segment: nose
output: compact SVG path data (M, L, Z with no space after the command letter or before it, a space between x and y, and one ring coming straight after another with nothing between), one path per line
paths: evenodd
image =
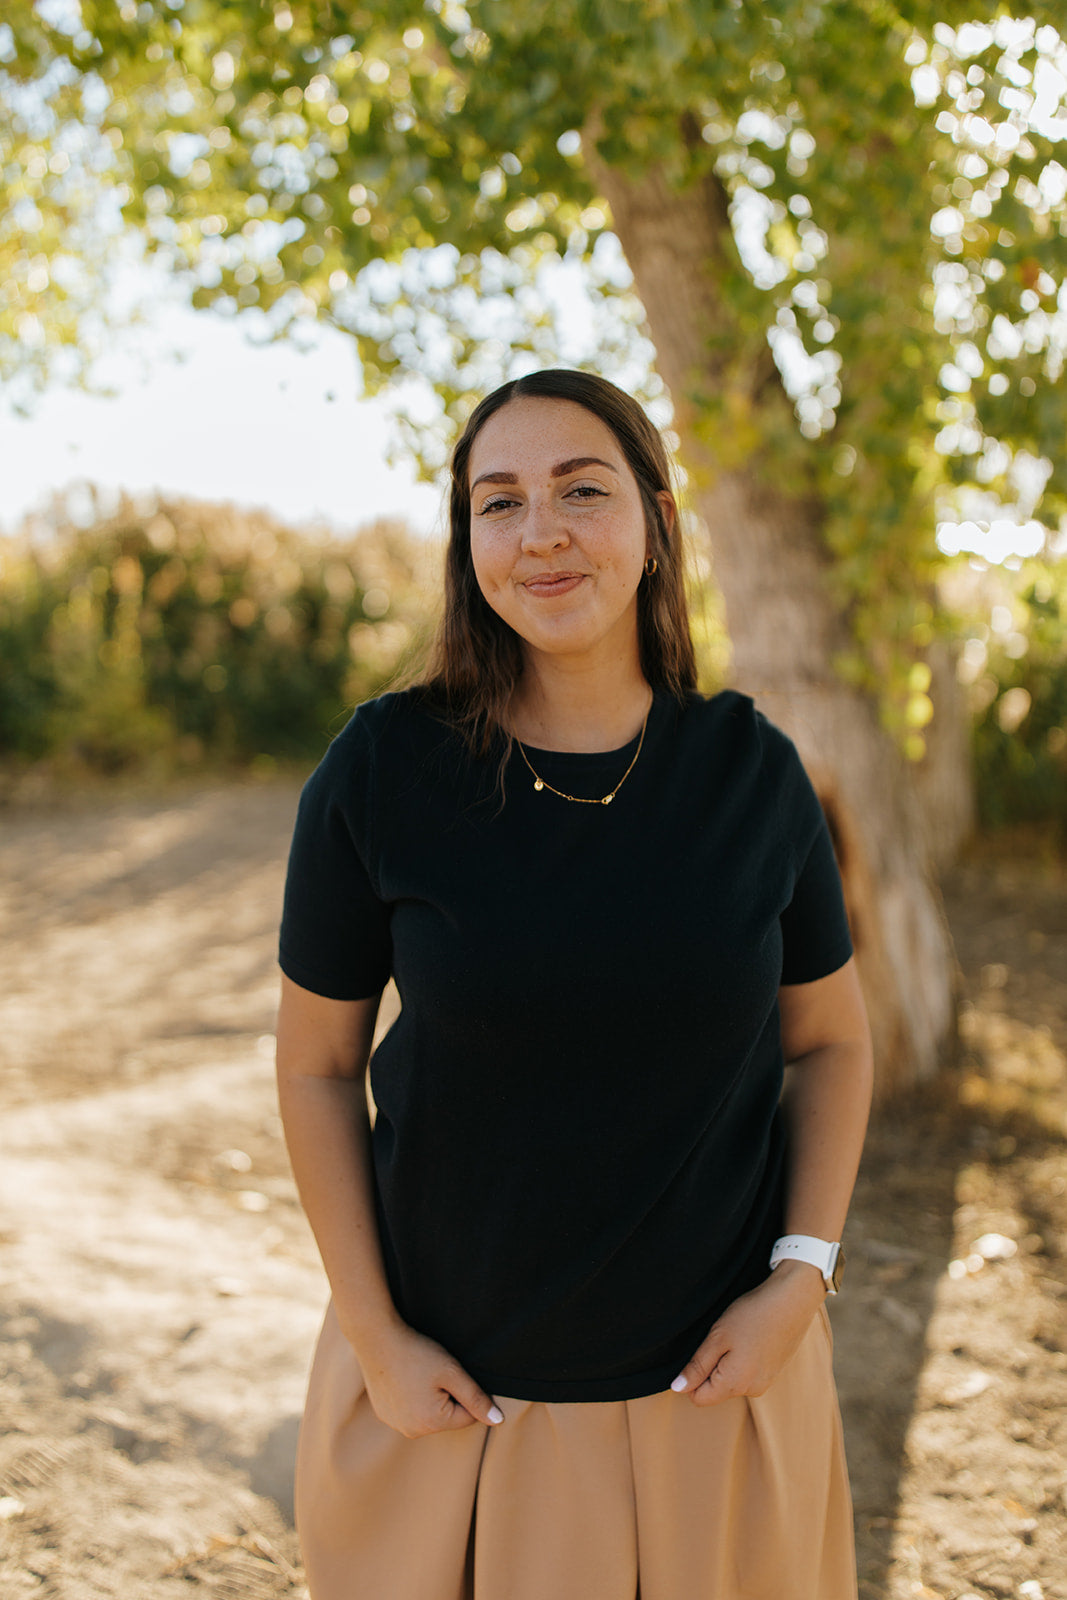
M522 525L522 549L534 554L567 547L570 541L566 515L553 505L537 499L530 499Z

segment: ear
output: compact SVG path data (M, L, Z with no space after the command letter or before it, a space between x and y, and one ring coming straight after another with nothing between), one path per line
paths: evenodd
M677 515L677 508L673 495L667 490L657 492L656 498L662 513L668 535L673 531Z

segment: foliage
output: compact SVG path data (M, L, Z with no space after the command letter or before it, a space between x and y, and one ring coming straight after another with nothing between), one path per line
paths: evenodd
M19 51L11 25L0 19L0 279L0 372L7 402L25 411L36 389L54 378L84 377L106 336L105 290L121 220L121 193L113 185L114 148L99 128L71 117L55 100L71 76L69 66L53 57L51 27L29 6L16 2L11 19L18 31ZM23 82L18 65L30 57L40 70Z
M82 530L59 515L45 537L16 536L0 545L0 757L30 760L48 757L109 771L147 764L192 765L207 757L229 761L318 758L348 706L380 690L419 642L426 608L426 552L396 522L375 522L347 542L293 532L263 514L165 499L145 505L125 499L116 511Z
M987 828L1013 824L1053 825L1067 846L1067 567L1032 559L1019 565L1019 571L972 569L969 595L958 600L969 605L971 616L965 620L961 670L969 688L973 724L979 818Z
M1050 528L1067 514L1064 245L1067 179L1062 157L1067 60L1060 7L1042 0L979 24L962 0L859 0L852 6L745 0L481 0L271 0L82 0L76 26L62 8L11 0L5 52L9 79L43 84L52 129L8 147L7 181L25 184L74 120L106 143L125 218L194 285L196 303L256 312L261 331L279 333L319 316L353 333L369 390L426 372L439 395L438 434L455 428L475 395L510 369L557 359L562 330L542 296L546 260L586 261L591 325L580 358L655 394L632 335L638 318L597 188L598 170L659 171L680 191L710 177L730 218L719 260L707 263L720 311L693 361L698 434L719 465L772 476L821 506L832 591L851 619L856 648L836 663L845 677L882 693L886 717L915 756L932 709L915 668L938 623L929 590L939 565L935 522L975 493L1013 503L1015 462L1045 463L1039 513ZM38 193L41 261L53 259L58 196ZM420 419L430 466L440 459L440 438ZM32 310L25 275L16 285L23 316Z

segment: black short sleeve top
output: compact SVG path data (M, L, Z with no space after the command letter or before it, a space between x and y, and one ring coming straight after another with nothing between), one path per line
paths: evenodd
M736 691L679 703L657 693L638 761L610 806L575 804L541 789L513 750L499 792L496 760L477 761L418 690L361 705L303 789L290 857L280 944L281 967L299 985L334 999L368 998L395 977L402 1011L370 1063L377 1112L373 1140L378 1216L390 1286L402 1316L449 1348L489 1393L534 1400L631 1399L668 1386L726 1304L766 1276L769 1250L782 1225L783 1133L777 1107L783 1071L777 988L833 973L852 953L839 878L823 812L792 742ZM637 743L601 756L527 750L544 779L571 794L601 795L616 785Z

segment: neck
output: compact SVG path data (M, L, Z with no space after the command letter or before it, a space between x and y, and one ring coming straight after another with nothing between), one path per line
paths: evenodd
M585 752L616 749L631 741L640 731L651 702L651 690L636 661L629 669L603 672L551 660L546 663L527 661L525 672L513 695L510 710L510 730L521 742L554 750Z

